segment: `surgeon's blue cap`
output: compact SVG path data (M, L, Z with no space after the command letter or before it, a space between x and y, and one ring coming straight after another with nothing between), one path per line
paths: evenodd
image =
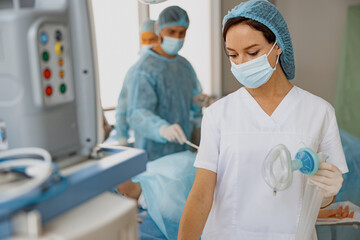
M277 43L283 52L280 56L280 62L283 70L288 80L294 79L295 75L295 71L294 56L292 42L290 34L285 20L279 10L272 4L266 0L251 0L249 1L243 2L235 7L224 17L223 22L223 30L226 23L229 19L239 17L243 17L251 19L261 23L267 27L273 32L276 37Z
M156 23L156 35L157 33L158 35L162 28L166 27L179 26L183 26L187 29L189 25L189 19L186 11L183 9L177 6L170 6L163 10L160 14L158 19Z
M141 33L145 32L150 31L155 33L155 21L150 19L148 19L144 21L143 22L141 25L140 29L140 33Z

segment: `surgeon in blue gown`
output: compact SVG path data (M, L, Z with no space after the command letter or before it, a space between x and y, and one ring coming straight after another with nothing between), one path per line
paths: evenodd
M118 103L116 108L116 112L115 116L116 120L115 126L116 132L116 137L118 140L119 145L124 146L129 146L128 138L129 140L129 125L126 119L128 101L127 100L127 89L126 85L128 84L130 77L126 76L120 94L118 98ZM155 32L155 20L147 19L141 24L139 33L140 35L140 44L141 48L139 53L140 57L142 53L156 45L158 38ZM127 74L132 74L131 69Z
M208 102L208 96L202 93L201 85L191 64L183 57L177 54L184 44L186 32L189 25L189 19L186 11L177 6L171 6L162 11L156 23L156 32L159 37L158 43L153 48L146 50L128 72L125 81L129 84L126 84L127 92L127 121L130 127L135 133L135 141L134 146L146 150L150 161L165 155L186 150L185 141L190 138L193 127L191 119L201 114L201 107L205 106Z

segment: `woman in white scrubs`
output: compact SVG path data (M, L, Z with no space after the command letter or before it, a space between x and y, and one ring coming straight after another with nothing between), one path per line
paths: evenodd
M315 184L322 188L325 194L323 205L331 203L343 184L342 174L348 171L340 140L338 128L333 107L323 99L293 85L290 81L295 75L294 59L291 39L285 20L275 6L264 0L252 0L240 4L230 11L223 20L223 37L231 64L231 70L236 79L245 86L218 101L207 109L202 123L200 148L194 165L198 168L195 181L186 203L179 226L179 239L218 239L273 240L294 239L298 225L305 185L305 176L298 172L294 172L293 182L289 188L274 195L272 190L266 184L261 173L263 161L268 153L275 145L285 144L293 157L299 149L305 146L311 148L316 152L323 152L329 155L327 162L321 163L318 172L311 177Z

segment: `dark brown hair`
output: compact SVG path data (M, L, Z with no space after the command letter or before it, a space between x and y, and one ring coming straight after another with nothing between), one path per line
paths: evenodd
M243 17L237 17L235 18L230 18L226 23L223 30L223 39L225 43L226 41L226 35L228 30L233 26L238 24L243 23L248 25L256 30L261 31L269 43L274 43L276 39L275 34L267 27L263 24L251 19Z

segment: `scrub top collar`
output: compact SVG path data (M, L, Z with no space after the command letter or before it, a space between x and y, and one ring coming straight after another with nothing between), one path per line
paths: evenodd
M254 98L246 89L245 87L241 87L240 91L248 100L251 105L250 108L254 108L252 109L257 113L262 113L260 114L264 116L264 118L270 119L275 123L279 124L280 122L285 120L287 115L290 113L291 109L295 107L297 101L299 101L298 91L296 86L293 86L273 112L270 116L263 110L259 104Z
M150 49L146 51L148 52L148 53L153 56L161 60L169 62L174 62L178 60L179 59L179 55L177 54L175 57L175 58L170 59L163 56L162 56L154 51L155 50Z

